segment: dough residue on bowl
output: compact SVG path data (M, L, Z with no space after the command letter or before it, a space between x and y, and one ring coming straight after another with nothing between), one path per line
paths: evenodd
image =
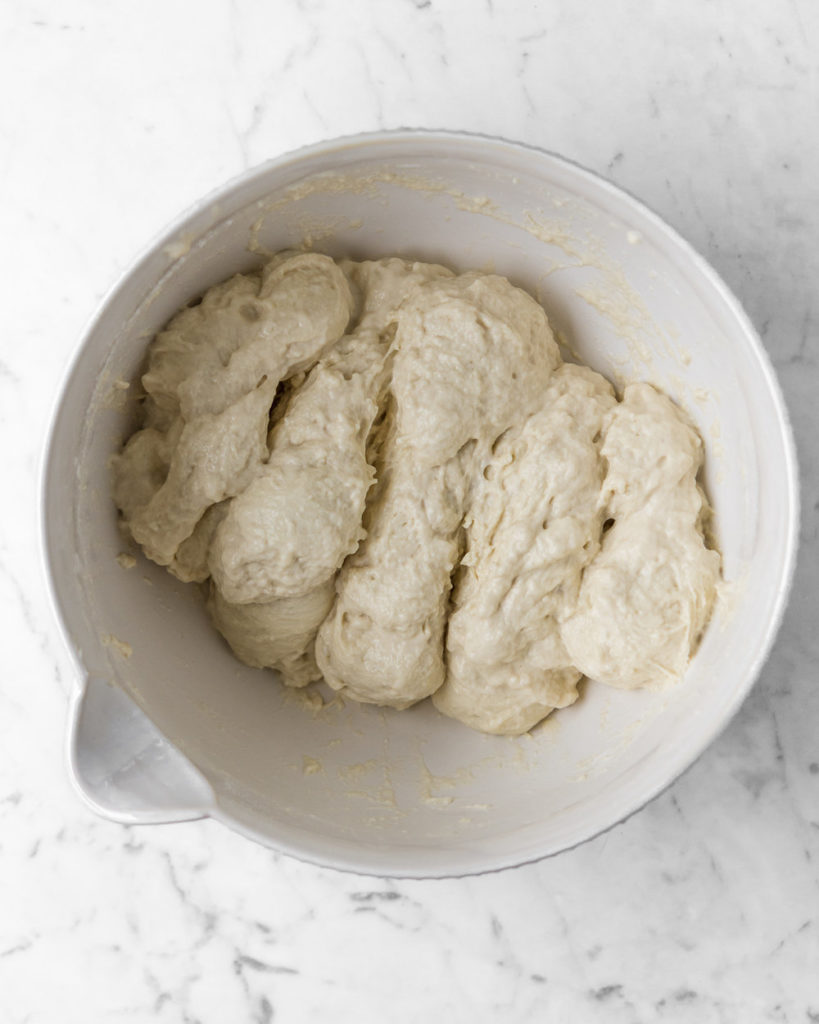
M430 695L440 711L486 732L518 734L575 699L582 674L623 689L680 678L711 614L721 559L704 541L710 509L696 478L703 460L703 443L685 413L648 384L629 384L619 401L608 381L588 368L562 362L545 313L536 301L504 278L395 259L338 262L316 253L282 253L255 273L234 276L176 315L150 345L141 425L116 461L114 495L126 526L145 554L186 582L208 583L210 616L237 656L250 666L275 668L289 686L320 680L353 699L402 709Z

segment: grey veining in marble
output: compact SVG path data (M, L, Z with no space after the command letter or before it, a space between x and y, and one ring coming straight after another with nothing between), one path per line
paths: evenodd
M0 515L0 606L3 658L0 680L0 1022L35 1024L105 1022L263 1022L566 1021L661 1024L819 1021L819 417L819 7L812 1L517 3L507 0L279 0L148 0L138 5L8 0L0 6L0 281L0 449L4 484ZM485 877L439 882L393 882L336 874L276 856L208 822L131 829L98 819L73 794L63 765L66 700L74 681L45 596L34 513L38 459L52 402L81 326L121 270L170 217L226 178L274 154L326 136L407 124L468 129L522 139L578 160L642 197L708 257L744 302L777 367L797 435L803 487L802 544L792 600L774 652L738 717L692 769L658 800L605 836L549 861Z

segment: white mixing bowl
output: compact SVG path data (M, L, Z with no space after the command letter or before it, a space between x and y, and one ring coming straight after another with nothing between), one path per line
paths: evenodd
M711 268L658 217L608 182L558 157L509 142L454 133L402 131L332 141L274 160L210 196L173 226L121 280L91 325L70 371L56 416L44 473L44 540L55 600L81 681L73 708L70 740L72 775L87 798L103 814L128 822L166 821L209 815L266 845L324 865L394 876L445 876L514 865L568 848L619 822L659 792L693 762L738 709L767 655L783 610L794 558L798 497L792 438L779 389L758 337L737 302ZM557 713L532 734L518 739L484 736L438 714L427 701L404 713L334 701L322 706L282 687L271 674L240 666L207 621L200 593L140 557L130 569L110 492L109 459L135 424L134 390L151 336L177 309L217 281L258 264L264 252L304 245L335 255L367 257L396 254L504 274L539 298L571 352L615 381L646 379L666 390L694 415L707 446L706 486L713 501L727 584L700 649L682 683L663 692L616 692L590 681L575 706Z

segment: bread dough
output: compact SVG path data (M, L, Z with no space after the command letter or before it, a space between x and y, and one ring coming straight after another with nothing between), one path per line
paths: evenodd
M359 700L404 708L437 690L445 678L443 636L452 574L462 549L461 525L470 501L472 485L499 435L538 406L559 355L543 310L526 294L501 277L465 276L432 282L414 293L399 315L391 390L394 413L378 463L379 485L368 510L366 538L338 574L336 604L318 633L316 653L326 683Z
M126 445L120 460L115 497L128 522L130 532L148 556L159 564L170 565L180 545L189 537L208 508L246 490L268 457L267 432L270 409L281 381L308 367L341 336L351 316L352 296L344 274L328 256L302 255L271 261L258 276L238 277L209 291L198 306L181 311L151 345L148 370L144 376L146 429L137 433Z
M209 557L214 586L209 607L216 624L238 656L246 663L278 669L287 683L300 686L322 677L314 657L315 633L332 606L334 575L366 535L362 525L367 493L375 475L366 453L373 425L387 397L393 360L390 354L398 308L418 285L438 277L452 277L451 272L433 265L407 265L396 259L377 263L343 264L358 300L356 326L313 369L291 397L270 435L270 456L248 488L234 500L214 534ZM301 631L293 626L307 610Z
M599 551L604 510L600 502L604 466L600 457L602 428L616 402L611 384L588 368L565 363L553 374L543 394L541 408L501 438L481 476L471 508L464 524L466 547L454 593L447 634L447 679L433 699L438 709L484 731L516 734L527 730L555 708L574 702L580 676L560 636L563 619L576 602L583 572Z
M574 700L582 673L617 687L642 686L681 676L709 618L719 572L719 556L703 540L709 508L696 479L704 454L699 436L682 411L647 384L631 385L619 403L608 381L588 368L562 363L545 314L534 299L502 278L393 259L356 263L306 253L278 255L257 273L235 276L175 316L152 344L144 377L144 421L116 461L114 495L126 526L148 556L188 582L208 583L210 615L239 658L251 666L276 668L288 685L301 686L323 677L330 686L357 700L404 708L429 695L441 711L484 731L517 734Z
M702 441L684 413L647 384L636 384L626 387L623 400L613 411L600 453L608 466L600 498L610 527L603 537L602 549L584 573L576 605L562 627L562 637L573 663L585 674L613 686L629 689L680 678L711 614L720 564L719 553L704 546L704 526L711 509L696 479L703 457Z

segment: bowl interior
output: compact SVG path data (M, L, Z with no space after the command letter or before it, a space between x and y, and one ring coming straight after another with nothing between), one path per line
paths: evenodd
M53 580L67 629L88 674L119 683L211 781L223 819L264 842L319 862L387 874L444 874L503 866L566 848L617 822L665 786L696 757L738 707L765 655L786 587L793 532L793 474L786 426L771 372L749 324L712 271L658 219L622 192L559 158L505 143L476 138L406 133L327 145L267 165L198 209L148 253L109 300L92 328L70 379L56 423L46 490L46 527ZM138 378L150 337L177 308L210 285L261 262L266 252L301 246L357 258L394 254L501 273L533 293L544 305L570 356L575 356L616 381L648 379L683 404L697 423L708 447L705 483L713 503L727 583L703 643L681 685L659 692L621 693L588 681L578 702L519 740L484 736L440 716L427 702L401 713L287 691L271 675L238 664L206 620L201 595L140 557L133 569L122 568L116 556L129 548L118 530L110 489L109 459L134 424L133 390L121 386Z

